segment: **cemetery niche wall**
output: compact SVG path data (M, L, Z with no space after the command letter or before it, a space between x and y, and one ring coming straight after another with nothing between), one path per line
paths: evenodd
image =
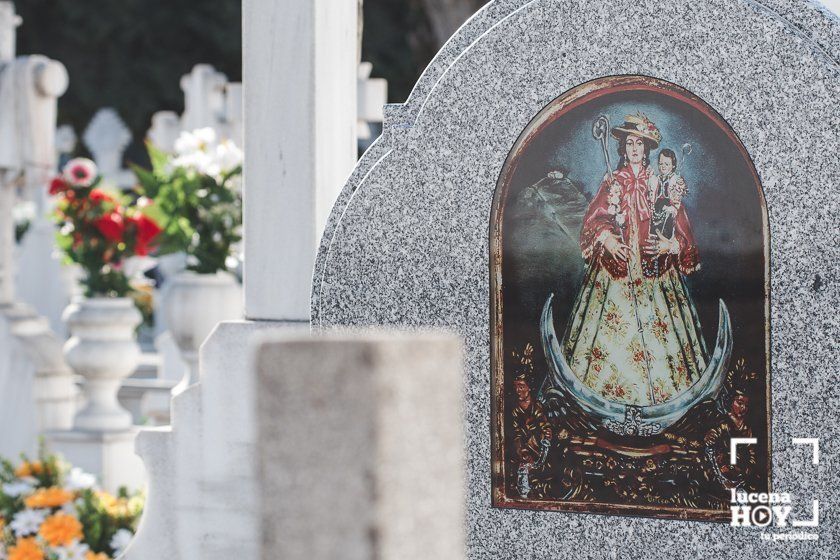
M729 126L704 102L679 86L645 76L614 76L583 83L555 99L526 127L506 160L495 194L490 233L494 505L729 521L730 486L756 492L769 492L769 406L768 228L761 187L748 154ZM742 449L736 467L729 466L729 437L757 437L761 445Z
M836 262L840 254L835 238L840 170L837 101L840 96L840 22L813 3L764 0L655 1L493 0L462 27L429 65L406 104L386 106L383 134L365 153L339 196L324 233L316 260L311 309L314 330L351 326L451 329L464 339L468 558L826 558L839 536L834 442L840 439L837 382ZM624 350L638 331L636 304L655 316L640 329L646 341L666 326L693 341L685 355L673 337L648 352L671 367L652 371L654 384L648 384L644 350L620 353L640 369L624 368L624 395L603 373L586 386L575 374L590 358L564 348L577 297L607 276L588 278L580 231L608 169L619 167L618 129L638 131L642 156L648 147L653 182L663 149L686 187L673 177L667 181L668 194L644 205L645 185L637 184L636 207L658 217L636 226L640 279L661 289L663 273L671 279L676 307L618 297L629 315ZM793 518L811 520L812 500L819 500L818 526L737 528L726 523L727 491L739 486L790 494ZM545 462L560 481L547 487L537 468L548 431L540 431L522 461L514 459L513 409L528 397L542 405L552 435ZM743 473L727 467L729 452L717 446L741 429L761 442L742 449L756 462ZM619 252L625 228L614 227L608 186L598 205L614 239L600 238ZM643 480L587 489L622 468ZM764 541L761 533L811 532L818 540ZM820 438L820 464L793 438ZM650 232L656 234L656 260L643 255ZM619 288L628 284L620 268L612 270ZM666 309L684 312L680 322L664 316ZM542 199L564 202L562 216ZM573 333L602 323L589 318ZM519 476L522 463L531 464L527 478ZM579 103L560 110L571 94ZM613 372L605 356L601 371Z

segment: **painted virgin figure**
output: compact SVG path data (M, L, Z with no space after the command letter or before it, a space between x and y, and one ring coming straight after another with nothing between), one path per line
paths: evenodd
M658 175L651 164L651 154L659 148L662 138L657 126L643 114L627 115L624 123L611 129L610 134L617 142L619 161L616 169L605 176L585 215L579 243L588 267L562 342L566 359L574 374L588 387L607 400L630 405L645 406L667 402L692 386L704 372L708 359L697 314L683 277L699 269L700 263L688 215L682 199L687 187L683 178L676 174L676 156L672 150L662 150L657 159Z

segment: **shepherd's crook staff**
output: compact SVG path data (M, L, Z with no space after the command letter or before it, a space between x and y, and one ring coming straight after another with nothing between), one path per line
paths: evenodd
M647 346L644 337L644 333L636 296L633 277L630 263L628 257L627 264L627 279L629 283L628 287L632 299L637 325L637 329L641 339L644 353L645 365L648 380L649 396L651 404L655 403L654 398ZM608 133L610 129L610 124L608 116L600 115L593 124L592 132L595 139L600 141L607 169L607 174L610 178L611 183L615 181L613 174L608 147ZM627 245L625 241L622 226L625 218L623 213L617 212L615 217L620 237L621 243Z

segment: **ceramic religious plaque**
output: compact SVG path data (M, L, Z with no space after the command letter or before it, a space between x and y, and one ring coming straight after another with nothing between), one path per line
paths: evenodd
M768 229L762 189L749 155L728 124L703 101L683 88L646 76L614 76L587 82L557 97L527 125L507 158L496 190L491 225L494 462L494 505L508 507L625 513L666 517L727 520L731 486L758 493L769 489ZM729 437L758 438L756 447L741 447L736 465L730 465Z

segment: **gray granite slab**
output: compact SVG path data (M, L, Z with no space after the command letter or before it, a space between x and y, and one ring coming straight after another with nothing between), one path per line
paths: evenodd
M838 234L840 171L840 21L815 3L789 0L633 1L499 0L489 3L447 43L422 76L407 103L387 107L384 134L363 157L340 196L327 227L317 259L312 302L313 326L382 325L401 327L445 327L463 335L466 349L466 444L468 463L468 549L470 558L830 558L838 544L838 365ZM574 86L601 76L640 73L673 82L701 97L727 120L751 155L764 187L771 233L772 409L774 487L800 497L821 499L820 540L769 544L760 540L760 531L707 523L496 509L490 508L490 359L488 233L493 193L505 158L522 130L547 103ZM807 449L790 444L790 437L818 437L822 440L820 466L807 465Z

